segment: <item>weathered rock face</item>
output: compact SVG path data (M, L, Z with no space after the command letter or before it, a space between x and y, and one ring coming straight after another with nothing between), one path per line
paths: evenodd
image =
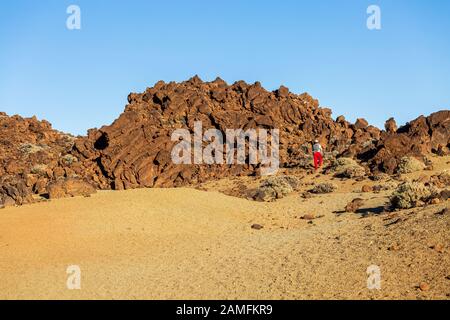
M389 118L385 123L385 129L387 133L396 133L398 128L396 122L394 118Z
M421 117L398 129L393 118L386 123L386 131L381 131L359 118L353 125L340 116L334 121L331 117L331 109L319 108L319 102L307 94L295 95L283 86L273 92L265 91L258 82L250 85L242 81L229 85L219 78L212 82L203 82L197 77L181 83L165 83L161 81L142 93L130 93L125 111L111 125L89 130L87 136L75 138L52 129L50 123L33 118L25 119L18 116L9 117L0 112L0 206L32 202L34 194L47 195L51 193L53 197L88 194L92 191L89 184L98 189L126 189L142 187L175 187L229 176L246 175L258 175L262 167L258 164L230 165L223 164L179 165L172 163L171 153L177 141L172 141L171 136L176 129L186 129L193 134L195 122L200 121L204 130L217 129L225 136L226 129L246 129L259 128L280 130L280 167L306 167L311 165L312 140L318 139L324 148L326 160L341 157L359 159L373 171L395 172L402 157L408 156L419 157L431 152L447 155L450 141L450 110L442 111L426 117ZM360 174L366 174L361 167Z
M0 205L8 205L29 203L33 201L32 193L45 193L48 182L60 176L69 176L74 172L65 160L73 144L73 137L53 130L47 121L38 121L35 117L26 119L19 116L8 117L5 113L0 113Z
M391 174L395 172L402 158L406 156L414 156L419 158L424 155L431 153L431 152L443 155L449 153L450 141L450 110L446 110L434 113L427 117L422 116L395 131L394 126L391 120L386 124L387 132L382 132L380 139L374 148L364 153L359 154L359 158L368 162L372 171L383 171Z
M213 128L221 131L225 135L226 129L238 129L263 128L280 130L280 165L285 167L298 166L310 162L308 157L311 152L311 142L316 138L320 140L326 150L341 154L355 155L372 146L373 142L380 136L380 130L368 125L364 119L360 119L353 125L341 118L336 123L331 117L331 109L319 108L319 103L306 93L299 95L293 94L284 86L273 92L265 91L258 82L250 86L241 80L230 86L220 79L207 83L201 81L197 76L183 83L169 83L159 82L153 87L140 94L130 93L125 111L113 124L90 132L88 138L76 141L73 154L83 160L84 170L100 188L124 189L140 187L167 187L184 185L194 182L234 175L249 175L258 173L259 165L174 165L171 159L171 151L176 142L171 142L171 135L174 130L184 128L193 132L195 121L201 121L204 130Z
M95 188L90 184L86 182L81 179L75 178L67 178L63 179L60 179L56 181L49 184L47 188L49 197L50 199L67 197L72 196L70 197L79 196L88 196L96 192Z

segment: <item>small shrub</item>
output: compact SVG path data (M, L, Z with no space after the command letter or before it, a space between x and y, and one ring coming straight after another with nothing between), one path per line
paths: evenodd
M438 196L438 193L436 188L432 186L427 186L421 183L415 182L405 182L397 187L390 199L391 204L394 208L405 209L413 208L421 205L425 203Z
M78 161L78 160L75 156L68 154L66 155L62 157L61 156L61 160L62 164L70 166L72 164Z
M334 172L336 177L349 178L357 178L365 176L366 173L364 168L357 163L354 159L348 158L339 158L334 161L331 167L331 171Z
M32 154L36 153L45 149L43 146L41 146L29 143L24 143L19 146L19 149L22 153L27 154Z
M35 164L31 169L31 173L34 174L43 175L45 174L47 169L47 165L43 164Z
M425 169L425 164L417 159L413 157L405 157L401 158L399 163L397 167L397 173L403 174L415 172L420 171Z
M300 186L300 179L294 176L274 176L266 179L262 182L259 188L254 191L254 199L260 201L269 202L278 199L282 198L291 193L295 190Z
M314 186L314 188L310 191L311 193L320 194L331 193L337 190L337 186L331 183L322 183Z

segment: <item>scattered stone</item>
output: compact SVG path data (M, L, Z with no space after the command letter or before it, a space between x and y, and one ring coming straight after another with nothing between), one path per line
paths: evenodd
M450 209L447 207L437 213L439 215L446 215L450 213Z
M303 192L301 195L302 198L307 199L311 198L313 197L311 193L309 192Z
M438 198L434 198L430 200L430 204L435 205L440 203L440 199Z
M361 191L364 193L372 192L373 191L373 187L369 185L364 185L363 187L362 185Z
M439 244L436 244L432 246L431 245L431 249L432 249L439 253L443 253L444 251L444 246L442 244L438 243Z
M387 249L390 251L398 251L400 250L400 246L396 243L392 245Z
M316 219L316 216L313 214L306 214L302 216L301 219L304 220L312 220Z
M263 229L263 226L259 224L254 224L250 227L255 230L259 230Z
M421 282L419 285L419 289L422 291L428 291L430 290L430 286L425 282Z
M386 182L386 183L373 186L373 191L376 192L386 191L390 190L395 189L398 187L398 183L394 182Z
M450 190L442 190L440 193L440 199L443 201L447 201L450 197Z
M354 213L359 209L360 209L364 202L364 200L360 198L355 198L357 199L354 199L349 203L345 206L345 211L348 212Z

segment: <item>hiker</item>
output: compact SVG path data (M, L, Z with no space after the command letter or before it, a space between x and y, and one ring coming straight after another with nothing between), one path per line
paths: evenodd
M317 139L314 142L313 149L314 165L316 172L320 166L321 167L323 163L323 159L322 152L323 152L322 147Z

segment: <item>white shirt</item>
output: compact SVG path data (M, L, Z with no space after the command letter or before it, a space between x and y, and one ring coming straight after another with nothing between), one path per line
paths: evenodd
M322 153L322 147L319 143L315 143L313 146L313 154L314 152L318 152Z

